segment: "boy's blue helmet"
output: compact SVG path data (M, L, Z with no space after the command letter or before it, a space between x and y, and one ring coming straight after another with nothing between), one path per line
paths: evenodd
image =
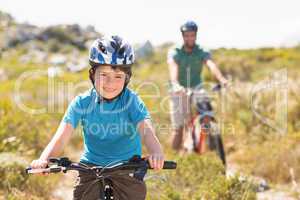
M119 68L126 73L126 78L124 88L126 88L130 80L132 73L131 67L135 59L134 55L134 51L132 47L129 43L118 36L111 36L109 37L104 37L97 39L92 43L89 54L89 62L91 66L89 73L89 78L94 86L95 81L94 78L95 71L98 66L105 65L109 65L113 68Z
M109 37L103 37L95 40L92 45L90 49L89 58L89 60L92 66L95 65L107 65L118 66L131 65L133 64L135 59L134 52L134 51L132 47L129 43L118 36L111 36Z

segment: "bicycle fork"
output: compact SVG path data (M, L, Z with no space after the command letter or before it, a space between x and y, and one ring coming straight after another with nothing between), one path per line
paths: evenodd
M105 185L104 188L104 199L106 200L110 200L114 199L113 195L113 191L110 185Z

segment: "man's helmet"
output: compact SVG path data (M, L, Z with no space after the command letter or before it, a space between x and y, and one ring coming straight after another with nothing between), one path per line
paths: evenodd
M198 31L198 27L196 23L192 21L188 21L184 23L180 28L180 29L182 33L188 31L192 31L196 32Z

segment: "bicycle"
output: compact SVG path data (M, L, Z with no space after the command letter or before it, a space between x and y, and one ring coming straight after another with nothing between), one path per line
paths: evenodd
M66 157L56 158L50 158L49 161L52 165L48 166L47 168L41 169L33 169L30 167L26 168L26 174L47 173L57 173L61 172L65 173L70 170L86 172L90 173L94 173L98 179L92 184L97 184L100 180L103 184L103 187L98 189L104 190L103 191L104 196L100 196L100 199L105 200L109 199L113 199L113 187L111 182L107 178L111 175L109 174L118 170L125 170L127 175L129 171L129 176L144 176L148 169L152 169L149 163L146 159L139 156L134 156L129 160L125 161L109 166L110 165L104 166L89 166L82 163L73 162L69 160L70 159ZM177 163L173 161L165 161L164 164L163 169L177 169ZM84 194L81 198L84 199Z
M194 90L188 89L187 93L190 97L190 106L192 103L192 98L196 95L195 105L196 103L196 113L191 118L187 126L188 137L184 145L185 149L189 152L193 151L199 154L205 153L208 149L212 151L216 151L217 154L221 160L224 166L226 166L226 160L223 142L220 132L218 128L217 122L214 116L212 107L210 103L210 99L207 95L205 91L202 87L198 88L198 91L197 86L195 90ZM222 87L219 83L212 88L212 92L217 92L221 90ZM197 92L195 95L196 90Z

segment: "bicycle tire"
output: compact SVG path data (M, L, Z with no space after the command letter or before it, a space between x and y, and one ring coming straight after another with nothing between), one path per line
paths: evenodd
M226 157L223 142L221 135L216 123L212 121L211 123L210 121L210 132L208 138L208 143L209 149L216 152L218 156L221 160L224 166L226 166Z

